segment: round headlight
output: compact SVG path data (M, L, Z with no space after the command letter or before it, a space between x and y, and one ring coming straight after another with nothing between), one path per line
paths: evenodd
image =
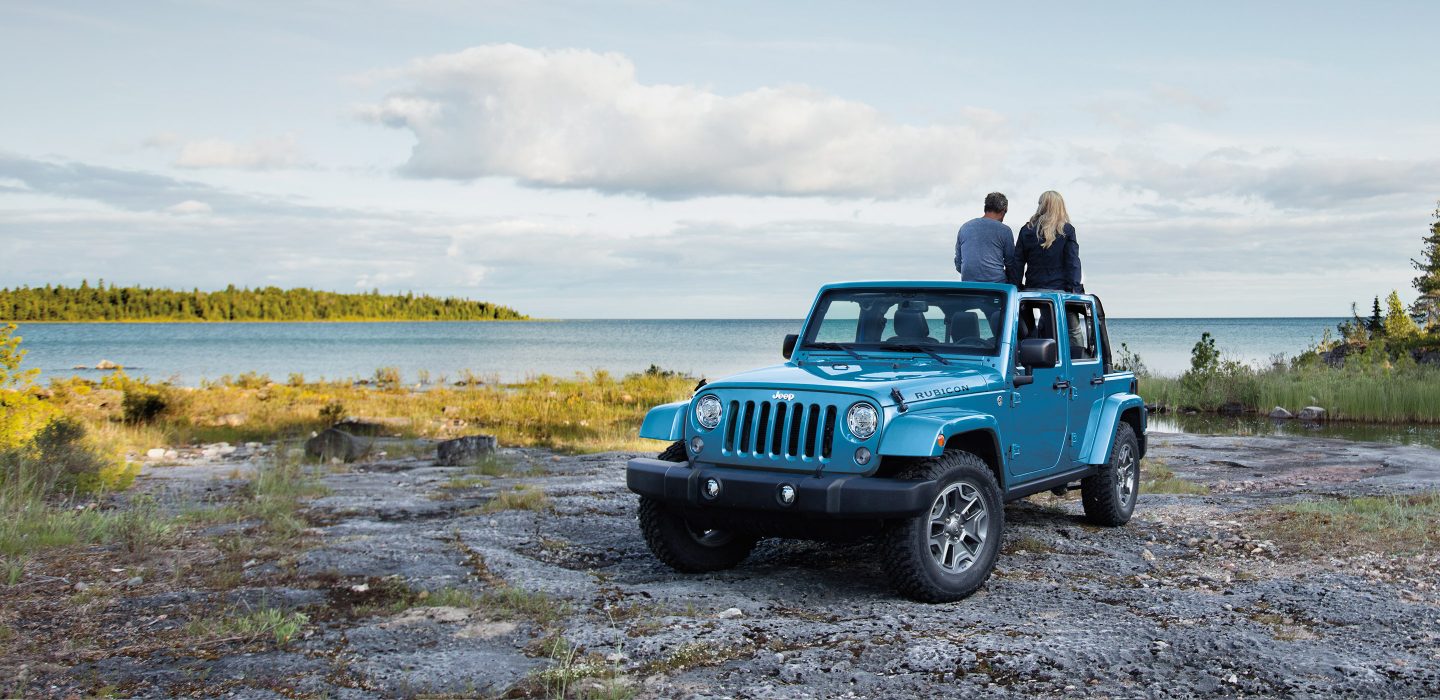
M695 417L700 426L708 430L713 429L719 425L723 411L722 402L715 395L707 395L700 398L695 405Z
M876 431L878 424L878 414L875 408L867 403L856 403L849 408L846 418L848 428L851 434L861 440L869 439Z

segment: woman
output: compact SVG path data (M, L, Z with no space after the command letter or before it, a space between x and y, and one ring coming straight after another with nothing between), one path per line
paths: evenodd
M1058 192L1048 191L1040 196L1037 211L1020 230L1016 248L1017 268L1023 272L1023 287L1027 289L1048 289L1079 293L1084 291L1081 281L1081 267L1075 229L1070 223L1064 200Z

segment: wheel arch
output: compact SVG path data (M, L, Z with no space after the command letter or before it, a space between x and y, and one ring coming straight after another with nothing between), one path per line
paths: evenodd
M647 412L639 432L640 437L653 439L673 441L683 439L685 426L686 412L690 402L688 400L660 405Z
M1086 437L1086 449L1082 451L1085 457L1084 463L1093 465L1108 463L1114 442L1113 437L1121 420L1129 424L1134 431L1140 446L1140 457L1143 458L1145 453L1145 439L1146 415L1143 400L1137 394L1121 393L1106 397L1100 407L1100 416L1095 425L1095 433Z

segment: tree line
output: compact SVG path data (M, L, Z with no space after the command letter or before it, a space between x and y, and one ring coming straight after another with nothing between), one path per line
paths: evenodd
M103 280L93 287L85 280L78 288L47 284L43 287L0 288L0 320L15 321L347 321L378 320L449 321L522 320L528 317L511 308L487 302L452 297L406 294L381 294L377 289L367 293L346 294L301 288L287 289L267 287L253 289L231 285L222 291L178 290L156 288L107 286Z

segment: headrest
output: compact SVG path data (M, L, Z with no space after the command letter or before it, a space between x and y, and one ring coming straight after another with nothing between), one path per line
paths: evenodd
M928 322L922 312L902 308L896 312L894 319L894 325L897 336L930 338Z
M961 311L951 315L948 324L948 333L953 343L967 340L979 340L981 332L980 318L976 314L970 311Z

